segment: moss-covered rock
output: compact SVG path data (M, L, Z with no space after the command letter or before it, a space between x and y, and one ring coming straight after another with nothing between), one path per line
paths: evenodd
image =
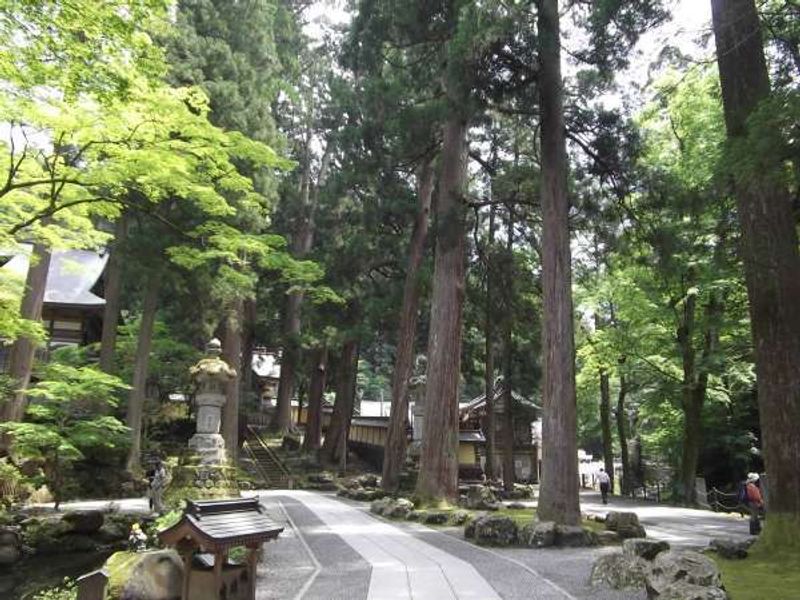
M475 523L474 534L476 542L481 545L500 546L510 546L516 544L518 536L518 526L516 522L509 517L501 515L489 515L479 520Z

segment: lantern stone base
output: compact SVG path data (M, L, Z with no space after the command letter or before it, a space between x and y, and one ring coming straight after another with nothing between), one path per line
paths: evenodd
M238 497L239 493L237 482L237 468L228 464L217 465L201 463L197 455L190 452L181 459L180 464L172 471L173 479L166 493L167 504L173 507L181 506L185 499L204 499Z
M197 455L199 462L203 465L222 465L226 463L226 455L224 439L219 433L196 433L189 441L188 446L193 453Z

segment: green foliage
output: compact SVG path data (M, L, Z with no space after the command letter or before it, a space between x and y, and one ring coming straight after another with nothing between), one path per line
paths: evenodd
M7 456L0 459L0 508L7 508L25 497L30 491L28 480L10 460Z
M70 578L65 578L61 584L52 588L38 592L32 596L32 600L76 600L77 598L78 589L76 581Z
M38 462L44 471L45 479L57 502L63 497L70 467L91 452L118 452L127 446L129 429L106 412L117 405L116 393L129 387L115 377L88 366L73 366L59 362L57 352L52 361L42 367L37 384L28 390L33 399L27 410L25 422L10 422L0 425L3 431L13 436L13 457Z

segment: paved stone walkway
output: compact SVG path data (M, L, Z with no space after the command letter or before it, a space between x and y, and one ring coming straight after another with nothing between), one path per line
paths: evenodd
M642 593L592 589L587 583L591 562L608 549L574 550L483 549L463 540L460 529L436 530L415 523L389 522L371 515L364 505L341 500L331 495L305 491L280 491L258 492L274 519L286 524L286 531L278 540L265 548L264 559L259 569L258 600L290 599L317 600L329 599L356 600L443 600L447 599L492 600L640 600Z
M608 505L603 505L599 493L583 492L580 499L582 512L592 514L604 514L611 510L636 512L649 537L667 541L673 546L706 548L711 538L718 537L749 537L748 517L742 517L737 513L719 513L707 510L687 508L612 496Z

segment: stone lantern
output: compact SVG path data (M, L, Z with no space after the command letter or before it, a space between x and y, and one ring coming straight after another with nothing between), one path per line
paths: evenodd
M189 448L197 454L202 465L223 465L226 460L224 439L220 433L222 410L226 400L225 389L227 383L236 377L236 371L220 358L221 352L221 342L215 338L206 345L206 356L190 369L191 376L197 387L196 402L197 407L196 420L196 432L189 441Z

